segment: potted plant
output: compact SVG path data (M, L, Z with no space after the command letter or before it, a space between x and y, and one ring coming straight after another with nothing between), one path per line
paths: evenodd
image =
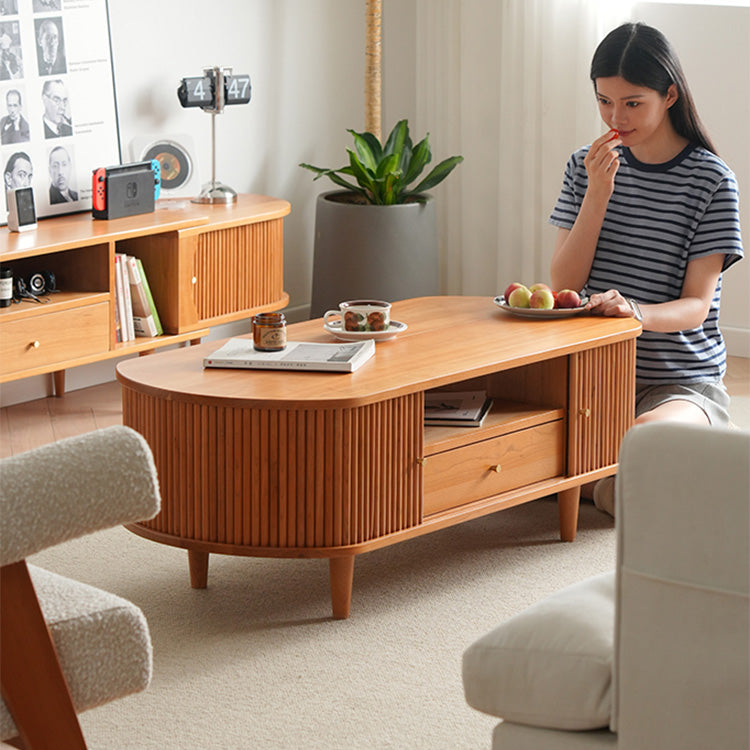
M383 143L373 133L349 131L354 139L354 148L348 148L349 164L336 169L324 168L304 163L299 166L314 171L316 180L325 176L342 189L323 193L318 197L316 212L311 316L316 317L345 299L376 298L391 301L408 297L432 295L439 292L437 231L433 198L426 191L441 183L462 160L463 156L453 156L442 161L422 177L432 157L428 134L414 146L410 135L407 120L400 120Z

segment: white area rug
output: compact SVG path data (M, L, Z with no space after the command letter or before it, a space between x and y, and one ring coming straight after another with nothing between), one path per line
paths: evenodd
M464 701L461 679L461 653L476 638L546 594L614 565L614 520L582 502L578 536L574 543L560 543L556 501L544 499L356 558L351 618L345 621L331 620L327 561L321 560L282 560L211 556L207 590L190 589L186 552L140 538L121 528L102 532L36 555L32 562L126 597L144 609L154 642L154 679L148 691L84 713L80 719L91 750L308 749L335 750L488 748L495 719L470 709Z
M146 692L85 713L80 719L91 750L364 750L385 749L476 750L489 747L495 719L470 709L462 698L461 655L471 642L528 605L565 585L614 567L615 543L613 519L582 501L576 542L560 543L556 500L544 499L361 556L356 560L351 618L343 622L330 619L328 567L326 560L282 560L211 556L207 590L190 589L186 551L144 540L123 529L110 530L40 553L32 562L128 598L144 610L154 642L154 680ZM750 397L732 399L732 420L740 428L750 429Z

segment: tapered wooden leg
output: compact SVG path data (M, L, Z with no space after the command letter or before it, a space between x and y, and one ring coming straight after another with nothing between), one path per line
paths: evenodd
M207 582L209 555L207 551L196 549L188 549L188 556L190 576L190 583L192 588L207 588Z
M560 527L560 535L562 541L574 541L576 537L580 498L580 486L575 487L558 493L558 504Z
M54 394L57 398L65 395L65 386L66 378L65 380L66 370L61 370L53 372L53 380Z
M332 609L334 619L345 619L349 618L353 581L353 576L355 555L329 558L330 585L331 589Z

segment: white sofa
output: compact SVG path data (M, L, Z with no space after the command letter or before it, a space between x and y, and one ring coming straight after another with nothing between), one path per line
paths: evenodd
M56 442L0 461L0 681L3 689L0 704L0 741L19 737L28 750L47 748L83 749L86 745L76 713L147 688L152 668L152 647L147 623L140 609L125 599L27 563L27 557L46 548L98 530L153 517L159 511L160 499L156 471L149 446L139 434L127 427L117 426ZM92 565L107 565L108 560L91 561ZM128 561L119 561L127 572Z
M466 700L474 708L503 719L492 734L494 750L578 750L600 748L624 750L749 750L750 738L750 432L654 422L630 429L622 444L616 486L617 561L615 571L577 583L533 605L472 644L463 655L463 677Z

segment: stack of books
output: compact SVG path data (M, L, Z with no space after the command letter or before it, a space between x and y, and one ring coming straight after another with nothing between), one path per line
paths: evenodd
M492 405L492 399L483 391L452 392L448 391L427 391L425 395L425 406L424 425L431 426L480 427Z
M154 337L163 334L163 329L141 260L138 258L121 253L115 253L115 315L116 341L121 342L133 340L137 337Z

